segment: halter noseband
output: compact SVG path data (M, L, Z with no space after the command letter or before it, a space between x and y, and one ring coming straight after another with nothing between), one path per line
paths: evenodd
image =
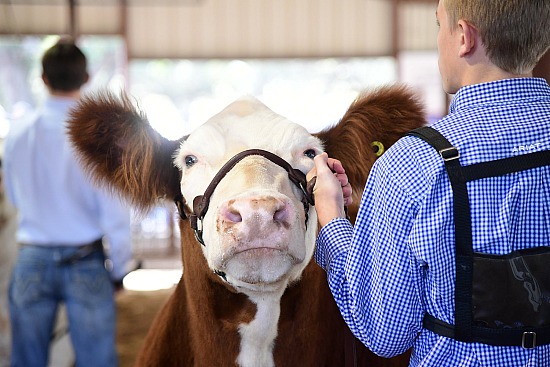
M250 149L237 154L226 163L222 167L214 177L204 193L194 198L193 203L193 211L191 214L186 208L185 201L182 195L178 194L174 200L181 218L185 220L189 218L192 229L194 230L196 239L205 247L205 244L202 235L202 221L208 209L211 197L218 184L233 167L244 158L251 155L258 155L267 159L281 167L287 171L289 179L299 188L303 195L301 200L304 206L305 214L305 221L307 227L309 205L314 205L314 200L312 192L315 181L307 182L305 174L301 171L292 167L290 164L280 157L268 151L257 149Z

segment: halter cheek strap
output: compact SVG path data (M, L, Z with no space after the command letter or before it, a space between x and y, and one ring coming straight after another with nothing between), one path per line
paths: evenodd
M237 154L228 161L218 172L214 177L204 193L194 198L193 203L193 210L191 213L187 208L183 196L179 193L174 200L180 216L184 220L190 218L190 224L195 233L196 239L204 246L205 244L202 235L202 221L208 209L211 197L219 183L232 168L239 162L246 157L252 155L258 155L267 159L281 167L287 171L289 179L299 188L303 195L301 200L304 206L306 227L307 226L308 218L309 205L314 205L314 200L312 192L314 182L307 182L305 174L301 171L292 167L290 164L280 157L268 151L257 149L250 149Z

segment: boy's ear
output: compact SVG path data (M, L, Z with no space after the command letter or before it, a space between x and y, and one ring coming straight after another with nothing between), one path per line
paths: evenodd
M42 72L41 77L41 78L43 82L46 86L47 87L49 88L50 87L48 78L47 77L44 72L43 74Z
M458 30L460 38L459 56L464 57L473 53L481 44L481 40L479 32L473 25L464 20L459 20L458 25Z

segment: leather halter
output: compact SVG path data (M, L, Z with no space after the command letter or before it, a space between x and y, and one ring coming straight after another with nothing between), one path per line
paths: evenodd
M208 209L211 197L218 184L233 167L244 158L251 155L258 155L267 159L281 167L287 171L289 179L300 189L303 194L302 201L305 212L305 221L307 227L309 205L314 205L314 198L312 192L315 181L306 182L306 175L301 171L292 167L288 162L271 152L259 149L250 149L239 153L234 156L225 164L222 167L214 177L204 193L194 198L193 203L193 211L191 214L186 208L185 201L181 193L176 196L175 201L180 217L185 220L189 218L192 229L194 230L196 239L205 247L205 244L202 235L202 221Z

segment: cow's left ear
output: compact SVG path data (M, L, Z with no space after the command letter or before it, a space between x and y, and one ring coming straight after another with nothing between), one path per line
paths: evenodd
M426 123L424 109L417 96L406 87L397 85L383 87L372 91L365 91L353 102L338 124L315 134L324 144L328 155L341 161L345 169L354 192L354 203L358 204L369 172L374 162L383 151L388 148L406 133Z
M179 170L173 165L173 156L181 141L168 141L152 128L143 114L136 108L127 95L122 94L118 97L109 92L105 91L100 93L83 97L77 106L72 110L68 123L69 136L79 155L85 169L95 181L112 189L133 204L137 209L146 209L156 205L161 197L172 200L180 193L179 184L180 179Z

